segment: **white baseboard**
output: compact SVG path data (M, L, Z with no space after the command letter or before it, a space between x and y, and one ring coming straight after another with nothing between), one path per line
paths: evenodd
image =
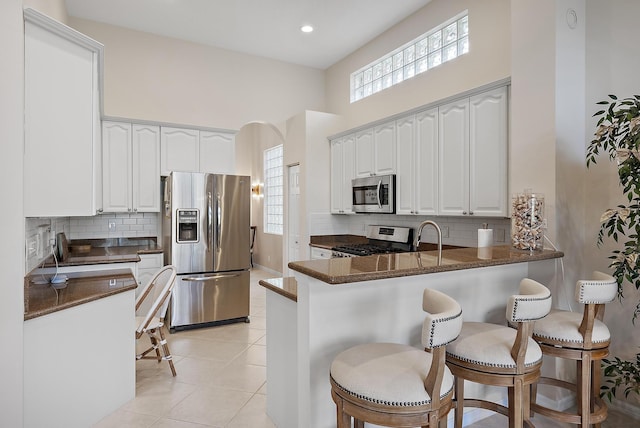
M254 266L250 269L258 269L269 273L273 275L275 276L273 277L282 277L282 272L279 272L269 268L259 265L254 263Z

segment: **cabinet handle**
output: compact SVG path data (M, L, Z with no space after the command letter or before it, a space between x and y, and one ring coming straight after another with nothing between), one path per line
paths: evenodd
M469 215L473 215L474 214L472 210L471 212L470 210Z
M467 215L467 212L465 211L462 212L463 215Z
M101 208L96 210L97 214L101 214L103 213L103 209Z

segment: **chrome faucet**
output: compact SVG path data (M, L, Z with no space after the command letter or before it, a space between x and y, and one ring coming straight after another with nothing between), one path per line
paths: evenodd
M421 240L421 236L423 229L426 225L432 225L436 229L437 235L437 245L438 251L437 264L440 265L442 256L442 235L440 227L435 222L430 220L426 220L421 223L418 227L417 233L415 238L414 245L415 251L418 251L419 245Z

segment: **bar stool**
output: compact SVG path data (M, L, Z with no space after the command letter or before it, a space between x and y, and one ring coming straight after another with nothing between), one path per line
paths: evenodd
M536 385L532 391L532 411L559 421L587 427L594 423L597 427L607 416L607 407L599 395L601 378L600 361L609 354L610 333L607 327L602 321L604 314L605 304L615 299L618 289L617 280L610 275L595 271L591 280L578 280L575 289L575 299L585 307L582 314L568 311L554 310L544 319L536 323L533 332L533 339L537 341L544 355L572 360L576 360L576 383L548 377L541 377L537 383L568 389L577 394L577 412L558 411L536 404Z
M495 324L475 322L465 322L459 337L447 346L446 361L455 379L454 389L455 393L455 428L462 427L464 407L477 407L493 411L508 416L510 428L520 428L524 424L531 425L529 418L530 385L539 379L542 360L542 353L537 343L531 338L534 321L546 316L551 307L551 293L547 287L530 279L523 279L519 286L519 294L509 297L506 309L507 320L517 324L517 329ZM508 387L508 407L487 400L466 398L464 394L464 380L487 385Z
M333 360L330 371L330 379L333 400L337 406L337 428L349 428L354 417L354 428L364 428L364 422L393 427L438 426L440 420L445 420L452 405L453 385L453 376L445 364L445 345L456 338L462 325L462 313L460 305L452 298L436 290L425 289L423 293L423 309L427 314L422 325L422 343L424 350L407 345L388 343L376 343L359 345L343 351Z

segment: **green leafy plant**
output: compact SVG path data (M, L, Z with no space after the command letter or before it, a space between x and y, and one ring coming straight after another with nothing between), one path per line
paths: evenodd
M605 107L594 114L598 119L595 137L589 144L586 157L587 168L592 164L596 164L596 158L602 153L608 153L609 159L617 163L619 180L628 203L606 210L600 218L601 224L597 239L598 247L602 244L605 236L623 244L621 249L613 250L609 257L611 261L609 265L618 284L618 297L621 301L624 297L623 283L627 281L635 286L636 290L640 290L640 266L639 262L640 244L640 94L619 100L615 95L609 95L609 99L596 104ZM630 393L640 394L640 354L636 354L636 361L625 361L618 358L603 360L604 372L607 379L601 390L601 396L605 396L611 401L619 389L623 390L626 398ZM636 303L632 318L633 325L640 314L640 298Z

